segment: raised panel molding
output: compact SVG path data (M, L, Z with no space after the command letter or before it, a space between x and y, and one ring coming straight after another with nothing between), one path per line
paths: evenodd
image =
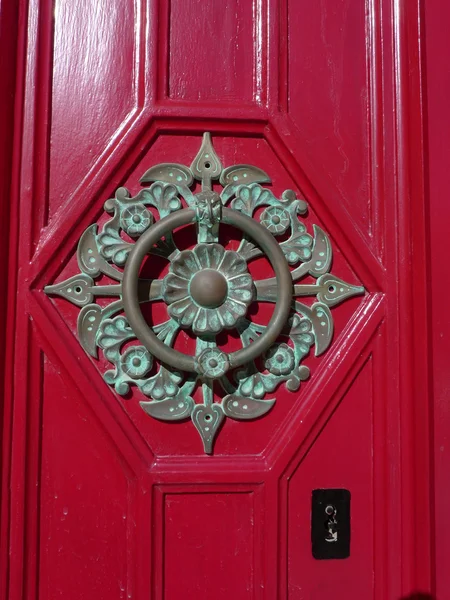
M347 208L357 228L366 239L373 252L381 257L383 253L382 228L380 209L383 199L382 177L383 173L383 101L380 69L382 59L380 11L380 0L353 2L349 0L327 0L313 5L306 1L289 2L287 11L282 15L281 26L289 49L286 60L286 76L289 82L284 103L284 108L302 146L301 152L308 158L301 162L321 195L325 195L322 179L330 182L333 188L333 197ZM289 59L302 56L300 64Z
M138 499L138 485L136 476L126 467L118 449L101 422L86 410L85 400L79 396L74 398L71 387L67 386L47 358L42 389L42 447L38 455L42 462L39 477L39 520L36 528L39 533L37 562L40 570L36 577L41 598L51 598L57 590L62 597L82 597L87 587L101 597L120 598L123 591L131 594L135 585L133 573L134 565L139 563L137 537L141 537L136 522ZM142 488L139 484L139 494L142 500ZM145 546L145 539L141 539L139 544Z
M162 48L162 59L157 67L161 70L160 79L163 86L160 96L184 102L213 102L221 104L240 104L244 103L261 104L266 96L265 84L263 78L265 71L264 63L267 59L266 37L262 34L266 26L263 22L263 11L266 0L259 0L255 3L244 0L231 0L227 2L186 2L182 0L170 0L167 8L168 14L168 25L160 29L160 44Z
M111 146L116 145L142 106L144 89L144 73L142 67L141 46L145 46L146 14L146 0L118 3L111 10L104 5L81 0L70 2L56 0L53 27L46 34L51 37L47 44L52 51L48 58L43 54L38 58L42 63L46 61L49 72L45 78L38 69L38 93L47 95L49 107L48 126L48 216L50 219L84 179L94 164L105 159ZM43 115L37 114L38 123ZM80 46L80 36L85 40Z
M203 484L172 485L166 484L154 486L153 521L154 525L153 548L154 563L153 590L154 599L177 600L185 595L204 600L212 598L227 600L231 597L255 599L261 597L260 579L263 567L263 523L262 486L249 486L245 484Z
M300 463L294 462L295 469L286 474L286 481L281 482L287 487L289 523L285 531L287 541L280 535L280 546L287 542L288 570L287 599L296 600L300 588L306 598L324 598L330 596L367 599L374 597L374 581L378 582L381 569L385 569L386 564L375 563L373 552L377 524L374 519L375 501L383 502L383 496L374 495L373 482L373 466L374 454L380 446L374 447L372 418L375 406L372 358L370 356L352 377L349 385L329 418L317 433L313 443ZM350 556L344 560L317 561L311 554L309 536L302 535L303 525L309 521L311 508L311 491L318 488L342 488L351 490L351 543ZM355 571L366 576L354 578L350 574ZM358 428L352 426L357 416Z

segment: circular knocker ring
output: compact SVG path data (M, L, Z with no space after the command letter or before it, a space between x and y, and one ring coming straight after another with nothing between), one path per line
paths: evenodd
M173 422L190 418L201 436L205 452L212 453L213 443L225 417L240 421L256 419L268 413L276 400L274 393L282 384L288 392L297 392L310 373L308 366L302 364L314 347L315 357L325 352L333 337L333 318L330 309L342 301L364 293L364 287L348 283L331 273L332 247L326 233L315 223L310 234L301 217L307 213L308 205L291 190L286 190L278 197L262 184L272 182L266 172L254 165L238 164L224 168L212 144L209 133L205 133L201 146L190 167L177 163L162 163L150 167L139 180L145 186L134 197L122 186L103 205L111 218L89 225L80 238L77 251L78 273L45 288L47 294L64 298L80 308L77 323L77 332L82 347L96 361L99 350L111 366L102 377L119 395L132 401L131 387L137 388L140 407L149 415L159 420ZM159 280L143 278L142 265L148 254L169 260L168 272ZM140 303L165 302L169 319L150 327L141 312ZM197 226L197 244L191 249L179 250L171 232L190 223ZM221 222L243 231L237 250L228 249L218 242ZM251 302L274 303L274 311L268 325L256 322L248 313ZM196 337L194 357L173 349L180 329L189 329ZM268 276L255 280L249 271L249 261L264 255L270 262L276 277ZM235 329L241 345L238 351L227 353L216 344L220 331Z
M183 209L162 219L148 229L139 239L130 253L125 266L122 289L125 314L134 333L151 354L167 365L185 371L194 372L212 379L222 377L228 369L241 366L252 361L265 352L273 345L285 326L291 309L293 286L290 269L283 253L277 241L266 228L253 219L234 210L223 207L221 222L237 227L254 240L268 258L276 275L278 294L274 311L267 327L260 337L248 346L228 355L217 349L213 352L208 348L197 357L188 356L164 344L147 324L140 309L138 291L140 269L143 261L154 245L164 236L178 227L195 222L197 213L191 208ZM210 287L212 296L222 295L220 278L214 282L214 276L202 283ZM191 295L195 292L191 283Z

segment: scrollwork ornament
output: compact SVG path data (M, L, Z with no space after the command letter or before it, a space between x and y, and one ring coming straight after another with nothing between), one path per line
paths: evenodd
M244 164L223 167L215 151L209 133L205 133L201 147L190 167L176 163L165 163L151 167L140 180L144 188L134 196L123 186L103 206L110 217L101 225L91 224L81 236L77 253L79 273L45 288L47 294L60 297L80 308L77 331L82 347L95 361L100 350L112 366L102 375L119 395L130 399L133 387L141 395L140 406L150 417L169 422L191 419L201 438L205 453L212 453L215 438L226 417L240 422L266 416L276 401L272 396L281 385L295 393L311 373L303 363L313 348L316 356L323 354L331 344L333 333L332 308L347 299L364 293L364 287L348 283L331 273L332 249L327 234L315 224L309 232L302 218L307 212L307 203L288 188L278 197L263 184L270 184L270 177L260 168ZM137 257L155 254L168 260L167 274L160 279L145 280L139 276ZM168 223L197 224L197 243L193 248L179 251ZM163 302L167 311L167 321L150 326L135 309L145 302ZM218 240L221 222L240 225L244 233L237 250L226 249ZM250 274L248 263L264 254L268 256L277 277L256 280ZM275 304L274 315L268 325L257 323L250 316L249 308L254 301ZM187 357L175 349L177 336L182 328L197 337L194 357ZM242 350L226 353L215 338L223 330L237 330ZM223 397L217 398L217 388L223 389ZM300 299L314 298L312 304ZM155 230L163 232L153 238Z

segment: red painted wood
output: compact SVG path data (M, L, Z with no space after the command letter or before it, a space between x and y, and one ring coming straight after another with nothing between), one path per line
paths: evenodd
M19 8L17 4L2 0L0 4L0 66L4 91L0 97L0 167L2 175L0 182L2 200L0 204L0 252L3 257L7 257L9 242L10 212L11 204L9 200L14 185L13 162L14 136L14 117L16 78L17 40L19 29ZM4 393L0 394L0 467L1 471L0 484L0 597L6 597L9 529L9 482L11 459L9 426L11 419L11 406ZM7 295L4 291L0 296L0 373L0 380L4 382L7 370L8 354L6 350L7 312ZM4 282L8 277L8 260L1 260L0 276Z
M448 279L444 276L449 267L440 258L447 255L446 232L450 214L450 206L445 200L450 183L448 141L450 133L450 118L445 100L450 95L450 69L444 58L448 52L449 44L444 25L450 17L450 7L447 3L429 2L424 7L423 15L425 83L424 109L427 149L426 190L429 210L427 216L430 234L429 258L429 280L431 285L432 349L433 366L432 375L433 388L434 462L434 539L433 552L436 563L435 582L437 598L445 598L450 588L450 574L446 558L450 551L450 520L447 515L450 498L449 466L450 462L450 387L449 383L450 323L442 308L443 300L448 293Z
M3 577L6 598L136 599L286 598L399 600L413 593L431 591L430 518L427 261L424 200L421 71L418 4L404 0L281 2L272 0L189 3L172 0L111 1L107 5L81 0L71 3L30 0L17 23L17 83L11 199L4 438L4 486L10 493L2 508ZM190 164L205 130L212 131L215 147L224 165L246 162L260 166L272 175L274 192L295 188L310 204L307 224L317 223L329 233L334 253L333 272L343 279L366 286L367 294L335 308L335 342L325 355L306 359L313 374L297 394L278 389L276 406L268 416L253 423L227 422L219 434L213 457L203 456L197 433L190 423L168 424L150 419L139 407L137 393L127 400L116 396L100 377L105 364L86 357L76 340L76 309L65 301L46 297L42 287L76 272L75 246L83 230L101 215L104 202L120 184L136 193L140 175L154 163L170 161ZM313 487L342 487L352 492L352 548L346 561L314 561L310 550L309 503ZM261 277L268 273L262 259L251 269Z

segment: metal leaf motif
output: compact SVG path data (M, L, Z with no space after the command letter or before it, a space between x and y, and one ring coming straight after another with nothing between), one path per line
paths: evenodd
M326 274L319 277L317 284L322 288L317 295L318 300L331 307L353 296L362 294L365 289L361 286L353 286L338 278L330 274Z
M247 186L240 186L237 191L235 200L232 203L232 208L250 216L252 216L256 208L265 204L269 204L277 201L277 200L273 193L268 189L261 187L258 183L254 183Z
M170 371L163 366L161 366L157 374L149 379L141 386L141 390L145 395L149 396L158 401L163 399L165 397L176 397L180 391L179 384L183 379L181 374L174 371Z
M259 400L252 398L245 398L232 394L224 397L222 401L222 407L225 415L236 420L249 420L261 417L267 413L273 406L276 399Z
M303 315L310 321L315 341L315 355L318 356L327 350L332 341L334 325L331 313L328 307L324 304L320 303L316 303L309 307L304 305L299 302L295 302L295 307L298 314ZM290 335L291 339L297 339L302 323L294 321L291 326Z
M319 226L313 224L314 236L314 241L311 259L308 265L308 273L314 277L317 277L325 273L327 273L331 265L332 259L332 254L331 245L327 236Z
M94 278L99 276L100 274L104 274L120 282L123 276L122 273L109 264L101 255L97 243L97 225L95 224L86 229L79 241L77 252L77 259L80 270Z
M113 319L105 319L100 326L99 333L97 340L99 347L106 351L114 349L126 341L135 337L135 334L129 326L125 317L120 316Z
M280 244L284 254L289 264L294 264L300 261L306 262L311 259L314 240L311 235L307 233L305 225L298 219L298 215L305 214L308 205L302 200L297 198L293 190L284 190L281 199L277 199L272 192L256 183L238 186L234 189L235 197L231 204L232 208L252 217L257 208L263 206L267 207L260 217L261 224L265 227L275 236L283 234L286 230L291 229L290 238ZM251 241L244 236L238 251L248 260L263 255L262 251ZM223 200L228 200L228 195Z
M212 451L213 442L218 429L224 418L224 414L221 406L217 404L208 407L204 405L196 405L193 410L191 417L194 424L200 434L203 441L205 453L210 454Z
M230 184L234 185L256 183L271 183L270 177L260 168L250 165L239 164L223 169L223 170L220 176L220 184L224 187Z
M332 342L334 326L331 308L366 291L362 286L347 282L331 273L333 255L330 240L322 228L314 224L311 231L301 217L307 213L307 203L291 189L284 190L279 196L263 185L271 182L269 175L260 168L244 163L224 168L213 146L210 134L205 133L199 150L190 167L176 163L163 163L150 167L140 179L140 184L149 184L134 195L122 186L103 205L110 217L100 226L95 223L86 228L79 241L77 252L80 273L44 288L48 295L61 297L80 308L76 330L81 346L89 356L96 360L100 350L111 366L102 376L126 402L134 401L133 389L139 395L138 402L144 412L155 419L170 422L191 419L200 436L205 454L212 454L216 437L226 417L239 421L250 421L267 415L275 404L276 397L266 398L282 386L294 394L310 376L310 369L303 363L314 349L315 357L324 354ZM194 362L196 371L188 374L158 362L139 340L124 314L122 282L127 259L137 240L154 225L155 213L162 219L183 208L183 204L194 210L197 228L197 243L192 249L179 251L171 231L153 245L148 253L168 259L170 265L162 279L138 279L138 303L163 301L170 319L151 326L156 337L167 346L173 346L182 327L197 335ZM263 254L261 248L244 234L237 251L225 249L219 242L220 224L227 202L231 208L257 220L260 226L277 239L290 268L293 290L292 312L280 336L261 356L228 374L231 362L217 342L216 335L223 329L236 329L242 348L247 348L262 336L268 326L252 321L247 310L253 301L276 303L279 293L277 279L273 277L254 281L247 263ZM203 286L193 283L195 276L213 270L224 285L222 298L204 306L194 294L204 297ZM220 384L223 394L216 400L213 378ZM201 182L201 190L194 187L195 181ZM223 191L216 191L218 180ZM194 392L200 387L201 399Z
M134 246L130 243L126 242L121 238L119 231L107 226L98 237L99 246L102 254L107 260L111 260L115 264L122 267L125 263L129 253Z
M211 142L211 138L209 133L204 133L202 144L198 153L192 163L190 169L195 179L199 180L208 179L208 180L215 179L219 179L222 170L222 166L220 160L215 151Z
M82 309L79 314L77 324L78 337L82 346L86 352L95 358L98 356L98 347L96 343L97 334L102 318L102 308L95 304L89 304Z
M153 183L148 190L142 190L137 197L141 200L144 205L149 204L157 208L161 218L162 218L181 208L181 202L178 197L178 191L175 185L156 181L158 182Z
M119 188L114 197L105 202L105 210L113 215L112 219L106 222L101 231L96 237L98 248L102 257L120 267L124 266L133 244L123 239L121 232L123 231L132 238L137 238L145 232L153 223L153 216L146 207L152 206L158 209L160 219L181 208L181 202L178 196L178 189L174 184L161 181L156 181L148 188L142 190L133 198L125 187ZM176 254L177 250L170 235L167 235L165 240L160 242L153 253L166 257ZM102 272L115 278L114 271L106 272L103 268Z
M47 294L58 295L78 306L84 306L92 302L94 296L92 290L94 283L93 279L89 275L83 274L76 275L58 284L47 286L43 289Z
M190 169L182 165L174 163L163 163L148 169L140 179L140 183L162 182L171 183L177 186L183 185L189 187L193 184L193 176Z
M183 420L190 417L192 411L194 406L194 400L189 396L184 397L180 395L156 402L140 402L140 405L147 414L157 419L165 421L176 421Z

